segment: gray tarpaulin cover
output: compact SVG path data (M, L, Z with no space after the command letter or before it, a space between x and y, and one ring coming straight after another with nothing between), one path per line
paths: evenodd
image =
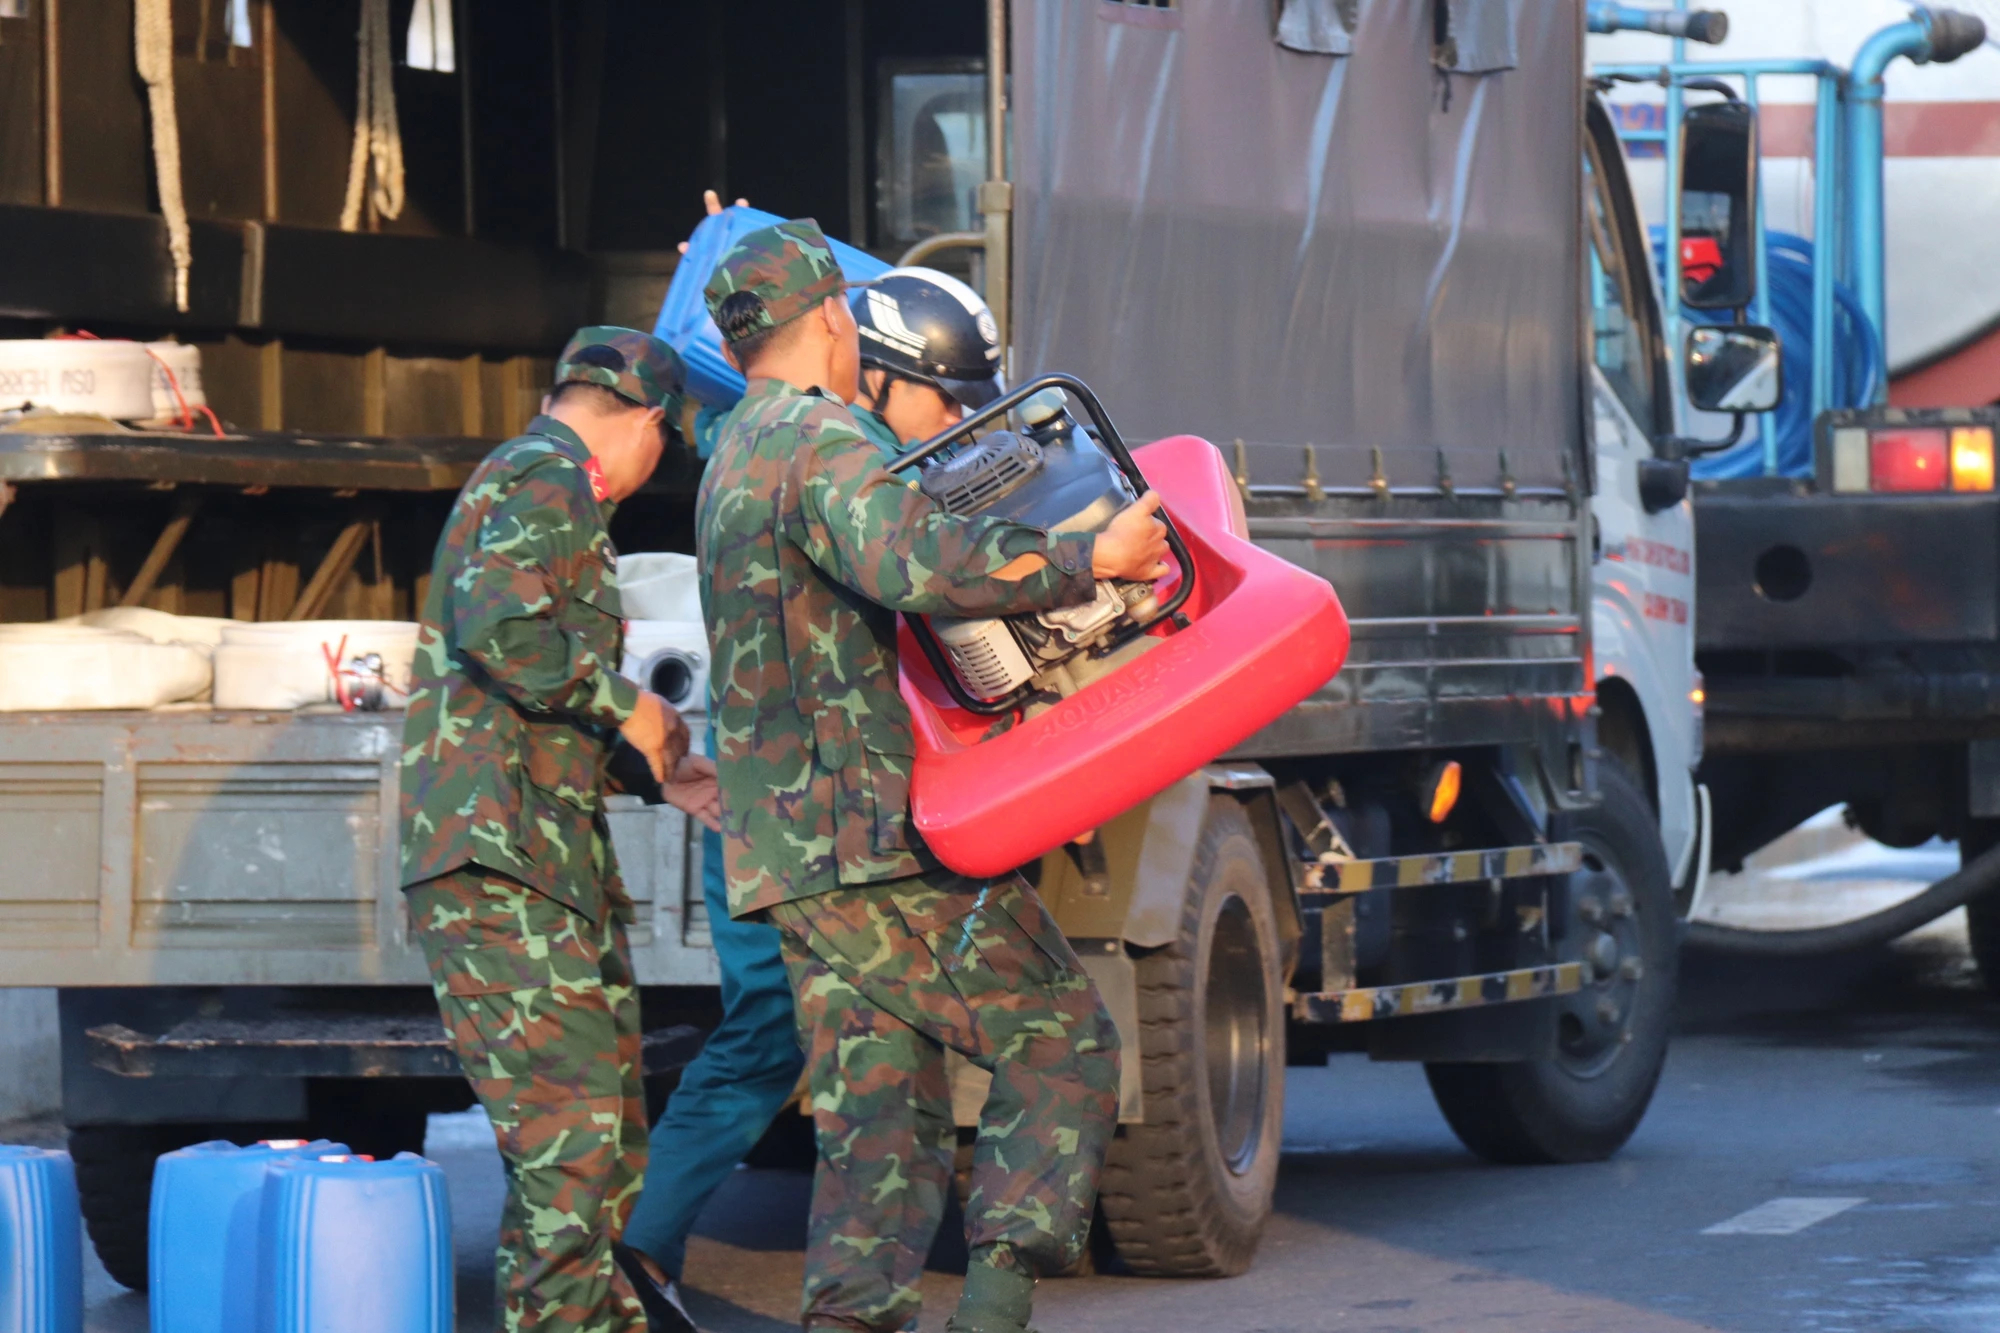
M1434 486L1442 449L1457 487L1498 485L1501 450L1521 486L1561 485L1580 434L1579 249L1581 24L1578 0L1452 0L1458 58L1517 65L1481 75L1441 72L1432 0L1361 0L1349 55L1308 54L1280 46L1273 0L1187 0L1171 10L1104 0L1016 0L1013 6L1016 372L1062 368L1082 375L1133 440L1191 431L1222 444L1246 440L1254 483L1300 482L1308 442L1325 486L1365 486L1376 446L1396 488Z

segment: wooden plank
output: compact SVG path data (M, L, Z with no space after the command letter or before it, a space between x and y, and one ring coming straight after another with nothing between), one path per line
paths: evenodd
M319 618L337 584L347 575L367 540L372 525L368 519L352 521L342 529L285 618L294 621Z
M162 529L132 582L118 602L121 607L141 606L179 547L203 499L198 491L185 490L178 494L173 512Z

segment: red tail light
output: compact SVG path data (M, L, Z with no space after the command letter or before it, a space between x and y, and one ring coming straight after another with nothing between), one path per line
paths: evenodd
M1876 430L1870 433L1869 444L1870 489L1880 492L1918 492L1947 490L1950 484L1948 433L1943 429L1914 429Z

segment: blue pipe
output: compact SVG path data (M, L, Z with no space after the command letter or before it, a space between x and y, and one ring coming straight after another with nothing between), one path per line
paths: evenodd
M1860 306L1886 347L1885 219L1883 77L1889 64L1901 56L1922 64L1931 55L1929 25L1928 16L1891 25L1868 38L1857 53L1851 69L1848 96L1849 228L1850 270ZM1886 399L1886 378L1877 401Z
M1721 43L1728 29L1727 15L1718 11L1692 11L1687 8L1687 0L1676 0L1672 9L1647 9L1616 3L1611 0L1589 0L1586 9L1587 31L1604 34L1626 31L1645 32L1677 38L1687 38L1711 44ZM1682 58L1677 50L1676 59Z
M1836 271L1842 248L1838 239L1838 88L1834 78L1820 77L1816 85L1813 224L1816 249L1821 257L1812 267L1811 326L1813 341L1809 409L1813 420L1834 404L1834 319Z

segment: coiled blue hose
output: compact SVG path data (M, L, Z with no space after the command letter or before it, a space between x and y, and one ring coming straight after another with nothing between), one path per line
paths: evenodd
M1768 289L1771 324L1782 340L1784 395L1773 417L1779 473L1786 476L1808 476L1813 470L1813 417L1811 405L1813 325L1812 316L1814 242L1794 234L1774 230L1767 234L1768 270L1763 279ZM1849 407L1872 403L1882 376L1883 358L1879 337L1850 288L1836 282L1832 406ZM1763 447L1754 416L1747 421L1743 440L1731 449L1695 459L1690 470L1697 479L1726 479L1764 475ZM1725 324L1735 322L1732 311L1684 309L1683 318L1690 323ZM1664 228L1652 228L1653 248L1665 287Z

